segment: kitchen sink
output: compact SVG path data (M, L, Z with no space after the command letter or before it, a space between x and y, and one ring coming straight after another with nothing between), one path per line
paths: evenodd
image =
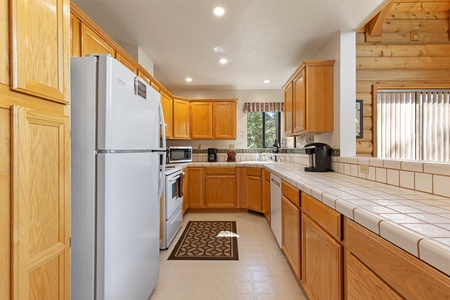
M281 162L276 162L268 160L269 161L244 161L238 162L241 164L277 164Z

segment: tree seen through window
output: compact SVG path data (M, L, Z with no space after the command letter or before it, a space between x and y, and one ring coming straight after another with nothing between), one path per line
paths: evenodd
M276 139L280 141L280 112L249 112L247 115L247 148L264 148L271 147Z

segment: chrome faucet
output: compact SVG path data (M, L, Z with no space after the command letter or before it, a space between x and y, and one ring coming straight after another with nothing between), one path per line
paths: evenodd
M272 148L271 147L267 147L265 153L264 152L263 156L267 156L270 160L270 161L277 162L281 162L281 157L277 157L279 156L276 154L270 153L268 152L272 150Z

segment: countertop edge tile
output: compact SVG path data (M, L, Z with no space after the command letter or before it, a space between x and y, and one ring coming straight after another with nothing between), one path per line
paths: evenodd
M322 202L323 202L322 199L323 191L319 189L313 187L311 193L312 191L312 196L318 200Z
M428 239L422 239L419 243L419 255L420 259L436 268L441 271L450 276L450 247L435 241L427 238Z
M349 218L353 220L354 220L354 214L353 212L354 210L357 206L344 200L338 198L336 201L336 210Z
M385 220L380 221L380 236L398 246L404 250L417 257L419 257L418 245L419 241L425 237L411 230L393 222Z
M353 211L354 215L354 221L364 226L365 227L378 235L380 235L380 229L379 225L380 223L383 219L377 215L366 210L358 207Z
M332 195L327 193L323 193L322 196L322 202L328 206L336 210L336 202L338 198Z

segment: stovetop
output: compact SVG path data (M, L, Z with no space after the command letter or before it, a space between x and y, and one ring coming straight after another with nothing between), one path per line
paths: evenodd
M166 165L165 172L166 175L169 175L182 170L182 167L181 167L177 165Z

